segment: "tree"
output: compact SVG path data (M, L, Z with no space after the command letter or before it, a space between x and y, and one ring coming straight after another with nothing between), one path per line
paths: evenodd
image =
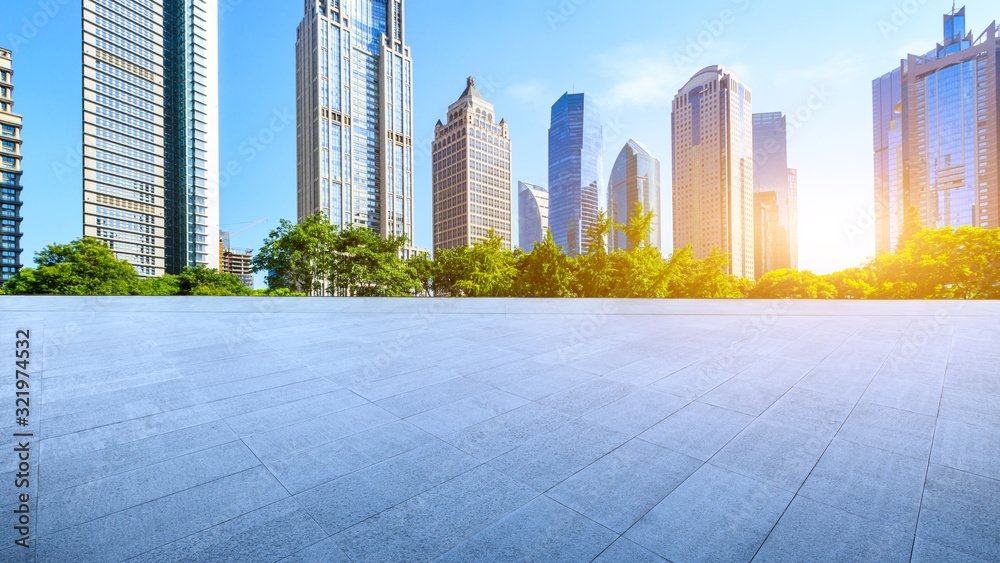
M139 288L139 277L134 267L126 261L116 259L113 252L99 240L85 237L64 245L50 245L35 255L36 268L24 268L4 285L5 293L17 295L132 295L137 293Z
M837 289L831 284L811 272L786 269L770 272L761 278L749 293L748 297L754 299L832 299L837 297Z
M202 266L196 268L186 267L177 278L178 295L187 296L247 296L252 295L253 291L245 286L237 276L213 269L209 269Z
M290 221L283 219L278 228L272 231L252 260L253 272L268 272L267 281L269 288L276 289L287 288L313 295L322 294L323 283L329 276L333 239L335 230L323 212L309 217L300 224L294 224Z
M370 229L351 227L334 231L330 250L328 278L329 283L328 292L332 295L355 297L398 297L415 295L422 288L415 273L400 257L407 243L407 237L391 235L385 239Z
M831 274L823 277L824 281L832 285L836 290L838 299L867 299L873 292L877 283L876 278L873 271L863 268L853 268Z
M516 266L517 258L513 251L503 249L504 239L491 228L486 239L477 242L463 254L467 264L465 276L454 285L465 295L471 297L508 297L512 295L518 271Z
M406 262L407 266L412 270L415 279L418 283L420 287L419 295L431 297L434 285L434 280L437 276L437 264L425 253L420 253L409 258Z
M556 245L552 237L551 229L548 229L544 241L536 241L533 251L521 257L517 265L519 272L514 293L520 297L537 298L550 298L573 297L574 275L570 259L563 251L563 247Z
M671 281L670 296L676 298L699 299L720 299L743 298L751 286L752 282L729 274L729 256L716 248L705 260L694 260L692 247L690 245L674 253L671 260L672 266L676 271Z
M904 219L897 246L897 249L905 245L909 241L918 233L923 230L925 226L920 218L919 210L915 206L911 206L904 210Z
M468 253L469 247L463 246L438 250L434 261L434 277L432 281L432 286L435 296L453 296L458 297L464 295L463 291L459 284L471 276L472 266Z
M610 297L616 274L605 243L607 237L617 225L603 210L599 210L596 221L587 229L586 236L588 241L586 253L575 257L573 261L577 283L576 293L580 297L591 298Z

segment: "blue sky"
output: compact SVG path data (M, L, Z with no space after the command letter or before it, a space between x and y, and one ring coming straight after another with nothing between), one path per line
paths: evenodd
M793 116L788 163L799 171L800 266L822 274L857 265L874 254L871 104L871 80L892 69L907 52L925 53L941 38L941 16L952 5L928 0L847 0L835 4L793 1L720 0L686 3L651 0L514 0L503 2L407 0L407 39L414 57L415 87L417 245L431 247L431 179L429 147L435 123L464 89L466 76L474 75L481 92L509 122L513 148L513 180L547 184L547 132L551 105L565 91L588 92L601 103L605 122L606 174L629 137L643 143L663 162L663 222L670 225L670 105L674 95L698 69L719 63L733 69L753 91L755 112L780 111ZM221 162L235 162L239 170L221 193L221 224L231 229L267 216L270 222L236 235L233 245L255 249L280 218L296 219L294 42L303 4L297 0L220 0ZM81 235L81 13L77 0L0 0L0 45L15 49L15 110L24 115L24 262L47 244L67 242ZM977 34L1000 15L993 0L967 1L968 27ZM246 151L256 137L263 150Z

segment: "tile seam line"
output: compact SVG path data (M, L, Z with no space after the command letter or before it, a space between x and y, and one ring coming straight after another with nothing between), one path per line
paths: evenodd
M896 341L896 345L888 352L879 369L868 383L865 389L852 408L851 411L840 425L828 444L827 444L822 453L816 461L806 477L799 485L793 496L771 528L759 546L750 560L751 563L757 558L764 546L796 498L800 496L802 489L826 454L830 446L837 437L845 424L857 408L865 394L871 386L878 372L884 367L892 353L902 340L906 331L912 323L910 320L905 330L901 331ZM861 329L857 329L844 341L845 343L851 338L862 332ZM812 500L811 498L801 495L805 498ZM911 558L912 556L912 547L911 549Z

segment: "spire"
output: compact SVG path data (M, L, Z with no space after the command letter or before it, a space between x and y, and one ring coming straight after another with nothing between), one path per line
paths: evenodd
M460 99L470 96L479 99L483 99L478 91L475 86L475 78L470 76L467 81L467 88L463 93Z

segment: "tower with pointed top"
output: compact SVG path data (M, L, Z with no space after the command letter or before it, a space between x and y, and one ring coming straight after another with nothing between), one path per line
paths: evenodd
M305 0L305 17L297 29L296 57L298 193L298 221L323 211L334 226L368 228L384 236L405 235L414 249L413 172L412 59L405 41L404 0Z
M512 212L511 147L506 120L502 119L497 123L493 105L487 102L476 88L474 77L467 80L467 87L457 101L448 107L447 122L437 122L433 147L433 182L434 250L468 246L487 238L491 230L503 238L503 249L512 249Z

